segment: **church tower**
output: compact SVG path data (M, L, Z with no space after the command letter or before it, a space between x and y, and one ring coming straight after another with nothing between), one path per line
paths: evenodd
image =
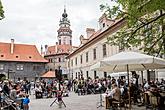
M72 45L72 30L70 28L70 22L67 17L68 17L67 12L66 14L66 10L64 7L64 13L62 15L62 19L60 19L59 27L60 25L60 27L57 32L58 32L58 37L57 35L58 40L58 44L61 45L66 45L64 44Z

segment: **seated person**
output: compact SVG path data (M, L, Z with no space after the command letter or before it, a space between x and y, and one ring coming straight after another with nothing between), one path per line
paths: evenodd
M112 102L115 101L120 101L120 98L121 92L117 85L115 84L112 85L112 90L106 95L109 96L109 100L110 106L112 106Z
M41 86L37 85L36 84L35 91L36 92L42 92L42 90Z
M144 90L147 91L150 89L150 85L151 85L149 81L147 82L146 82L144 86Z
M35 92L36 98L42 98L42 90L41 86L37 85L36 84Z
M121 94L122 98L127 99L128 99L128 90L126 86L125 86L123 82L121 82L120 87Z
M151 85L150 91L152 94L153 95L156 97L159 97L158 100L159 98L158 102L159 106L164 106L165 97L160 95L160 93L156 85Z

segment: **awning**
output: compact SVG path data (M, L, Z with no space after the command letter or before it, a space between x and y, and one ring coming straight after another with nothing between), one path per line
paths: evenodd
M45 78L55 78L56 77L55 72L56 71L49 71L45 73L40 77Z

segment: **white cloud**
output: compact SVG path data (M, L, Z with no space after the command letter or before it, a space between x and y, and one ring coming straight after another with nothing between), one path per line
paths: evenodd
M98 24L97 21L101 14L101 10L100 12L99 7L100 4L109 2L112 0L2 0L3 5L5 13L5 19L1 20L0 23L1 23L0 28L0 42L10 42L10 38L14 38L16 43L25 43L38 45L36 46L39 47L46 44L50 45L54 45L57 40L56 35L57 37L57 31L59 27L59 21L63 12L64 6L65 5L66 5L67 13L71 23L71 28L73 32L73 44L78 46L79 42L79 36L82 34L86 35L85 34L85 30L87 27L98 28Z

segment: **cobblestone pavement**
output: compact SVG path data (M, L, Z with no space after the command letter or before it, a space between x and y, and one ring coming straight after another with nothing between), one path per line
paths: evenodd
M39 99L35 99L35 96L33 95L30 96L31 101L30 104L30 110L106 110L105 107L103 107L97 108L98 104L99 106L100 95L98 94L89 95L79 96L73 92L71 92L69 97L63 97L63 101L64 101L66 105L66 109L63 105L62 108L59 108L57 104L55 102L50 108L50 104L56 99L52 98L47 98ZM142 107L133 106L133 109L131 110L146 110L144 109L146 108Z

